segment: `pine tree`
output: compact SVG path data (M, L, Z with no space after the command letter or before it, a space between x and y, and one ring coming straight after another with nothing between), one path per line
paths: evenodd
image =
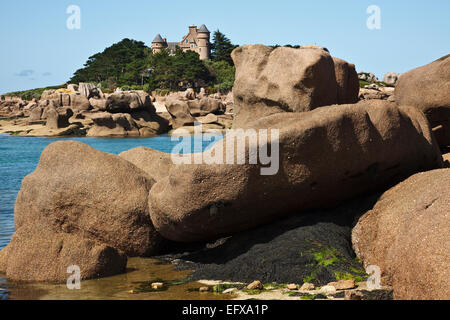
M214 32L213 39L212 48L212 52L211 56L213 61L225 61L233 66L234 64L231 57L231 53L237 46L232 44L230 40L223 34L218 30Z

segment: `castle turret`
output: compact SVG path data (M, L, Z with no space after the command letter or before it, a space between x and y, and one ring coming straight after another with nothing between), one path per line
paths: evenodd
M162 38L160 34L157 34L153 41L152 42L152 52L155 53L161 52L162 49L167 47L167 41L166 41Z
M200 59L202 60L211 58L210 57L210 49L211 51L210 44L210 32L204 24L197 30L197 36Z

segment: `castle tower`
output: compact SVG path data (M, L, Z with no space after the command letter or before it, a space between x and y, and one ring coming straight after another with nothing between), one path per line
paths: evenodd
M162 49L167 47L167 42L162 38L160 34L157 34L153 41L152 42L152 51L153 53L157 53L162 51Z
M198 48L201 61L202 60L209 59L210 57L210 49L211 51L210 42L210 32L204 24L197 30L197 36Z

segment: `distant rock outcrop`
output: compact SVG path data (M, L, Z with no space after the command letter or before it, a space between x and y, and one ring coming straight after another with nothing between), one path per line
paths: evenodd
M46 125L47 128L52 129L58 129L65 128L69 126L70 126L69 120L73 115L73 111L69 108L58 108L58 109L50 107L47 107L45 111Z
M383 79L383 81L386 85L390 86L395 87L397 83L400 76L400 74L393 72L389 72L387 73L386 73Z
M185 126L193 126L196 120L190 112L189 106L187 102L181 100L171 99L167 99L166 102L166 107L171 117L172 128L176 129Z
M371 83L375 83L379 82L378 78L372 73L363 72L359 72L358 75L358 79L361 80Z

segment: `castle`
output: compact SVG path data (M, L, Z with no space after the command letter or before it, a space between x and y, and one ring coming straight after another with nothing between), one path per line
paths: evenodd
M198 29L196 25L189 26L189 33L185 36L183 38L181 42L169 42L159 34L155 38L152 43L152 49L153 53L159 52L163 49L167 49L173 54L175 51L177 46L181 48L184 51L193 51L197 52L202 60L210 58L211 47L210 42L210 32L204 24Z

